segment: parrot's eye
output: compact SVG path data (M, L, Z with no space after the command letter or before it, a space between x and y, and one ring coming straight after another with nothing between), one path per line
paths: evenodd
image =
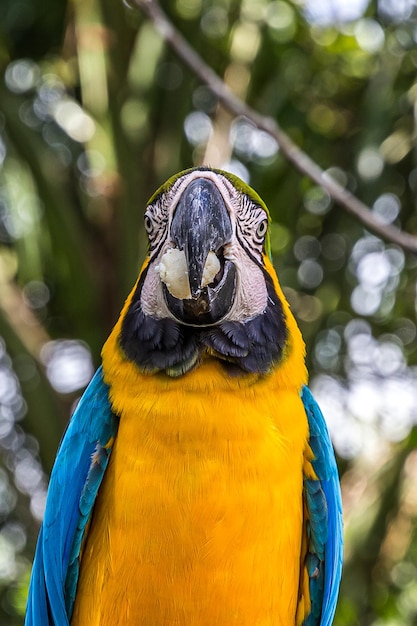
M264 237L267 231L268 227L268 221L266 220L262 220L258 225L256 231L256 237L260 239Z
M153 230L153 223L149 215L145 215L144 219L144 223L145 229L148 234L151 234Z

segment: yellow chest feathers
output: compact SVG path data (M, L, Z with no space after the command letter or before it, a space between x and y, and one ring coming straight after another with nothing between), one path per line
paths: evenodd
M121 376L111 390L111 400L121 419L115 446L95 508L93 520L82 559L81 572L72 626L90 625L180 626L254 626L291 625L295 623L302 532L302 467L307 438L307 421L297 388L276 388L273 375L260 380L255 377L226 378L221 364L209 359L196 370L175 381L163 375L147 376L136 374L136 380Z

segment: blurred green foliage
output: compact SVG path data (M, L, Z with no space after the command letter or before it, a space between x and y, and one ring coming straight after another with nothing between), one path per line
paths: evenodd
M335 625L413 625L417 619L417 540L416 536L417 406L416 258L373 236L284 160L275 142L245 119L233 119L163 43L149 22L136 10L117 0L3 0L0 7L0 431L0 622L8 626L22 625L28 577L51 464L73 404L98 362L101 347L134 280L145 251L142 216L146 201L160 183L177 171L202 162L231 170L250 182L267 203L273 216L272 247L280 278L306 339L313 390L324 410L340 460L346 522L346 566ZM273 116L293 138L330 175L368 202L380 220L417 233L416 207L417 7L415 0L365 2L281 0L171 0L163 4L174 24L231 89L261 113Z

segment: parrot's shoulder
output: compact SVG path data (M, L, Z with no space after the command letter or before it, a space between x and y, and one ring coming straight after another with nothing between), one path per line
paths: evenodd
M332 624L336 606L342 570L343 546L343 527L341 493L338 472L334 453L326 423L319 407L308 387L304 385L301 396L309 424L309 437L308 458L305 464L304 489L304 498L306 510L306 533L307 543L306 566L309 579L309 591L311 607L310 613L304 622L304 626L328 626Z
M39 538L33 569L30 598L31 602L27 609L26 626L41 624L45 625L58 623L67 626L75 595L78 573L79 556L85 531L89 520L97 493L107 465L118 423L112 411L109 400L108 388L103 379L101 366L87 388L76 408L61 442L50 480L43 524Z

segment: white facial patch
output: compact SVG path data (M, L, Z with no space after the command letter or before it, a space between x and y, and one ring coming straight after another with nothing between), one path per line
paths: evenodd
M155 271L158 273L161 280L166 286L173 297L180 299L191 299L191 294L186 259L184 251L174 248L169 248L162 257L160 263L155 267ZM203 272L201 287L203 288L212 282L220 269L220 263L215 253L211 250L207 257Z
M237 287L231 309L225 318L227 320L243 322L256 316L264 312L267 306L268 300L268 295L264 276L262 270L252 261L249 258L240 245L236 241L226 246L224 251L225 257L233 263L237 269L238 273Z

